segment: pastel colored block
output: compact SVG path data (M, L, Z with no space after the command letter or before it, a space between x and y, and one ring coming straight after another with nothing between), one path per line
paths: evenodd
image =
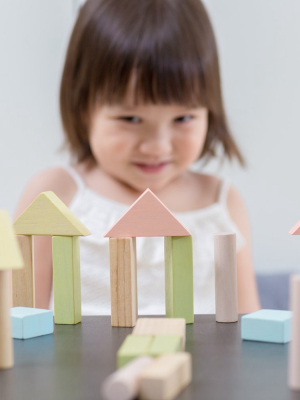
M139 318L134 329L132 333L134 335L151 335L155 336L160 335L179 335L181 338L181 349L183 352L185 348L186 334L186 322L184 318Z
M147 367L141 372L140 379L140 398L144 400L169 400L173 399L191 382L192 374L191 355L188 353L176 353L161 356L156 359Z
M27 339L48 334L52 334L54 330L53 316L53 312L50 310L45 310L32 308L22 307L16 307L11 309L10 313L11 317L12 337L16 339Z
M136 323L138 313L137 294L137 276L136 253L136 238L109 238L110 248L110 282L111 304L111 322L112 326L125 327L133 327Z
M35 301L34 296L35 292L34 287L34 276L33 253L33 237L31 236L17 235L16 237L18 241L20 247L24 262L24 268L20 270L16 270L12 271L13 304L13 307L35 307Z
M280 343L288 343L291 339L291 322L293 313L290 311L264 309L241 317L241 335L242 339L247 340Z
M54 318L56 324L76 324L81 322L81 290L80 267L79 237L72 237L54 236L52 240L53 266L53 280L54 302Z
M122 345L118 351L117 356L117 366L119 369L137 357L141 356L145 356L149 354L150 347L153 341L153 336L146 336L128 335Z
M291 390L300 390L300 274L296 274L291 276L290 281L290 306L293 313L292 328L292 340L289 346L289 352L288 375L288 385Z
M104 399L107 400L127 400L134 399L138 397L139 385L139 377L141 373L153 360L151 357L145 356L141 356L130 362L106 378L102 385L101 391Z
M53 192L48 191L40 194L19 217L14 223L14 226L16 234L30 235L69 236L86 236L92 234L85 226Z
M20 249L16 239L14 230L12 225L10 219L8 212L4 210L0 210L0 270L15 269L20 269L24 266L22 257Z
M219 233L214 235L214 254L215 276L215 293L216 315L216 322L229 323L238 321L238 304L237 281L237 266L236 243L236 233Z
M187 324L194 322L194 310L193 287L193 261L192 240L192 236L184 236L180 237L165 237L165 280L166 302L166 316L170 318L185 318Z
M180 351L181 349L181 337L178 335L159 335L155 336L149 351L149 355L153 357L156 357L165 354L175 353Z
M132 237L182 236L189 236L190 234L174 216L171 212L157 197L150 189L146 189L142 195L136 200L128 210L105 235L105 237L117 238Z
M13 348L13 342L11 336L11 323L10 318L11 296L11 279L9 270L0 270L0 369L5 369L12 368L14 363Z

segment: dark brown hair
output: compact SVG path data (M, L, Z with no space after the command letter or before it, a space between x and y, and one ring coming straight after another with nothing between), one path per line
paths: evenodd
M216 44L211 24L205 9L200 0L88 0L80 11L72 33L67 53L62 77L60 95L60 107L62 120L67 142L71 152L79 162L93 157L89 144L88 132L89 128L89 118L91 111L96 104L107 104L122 103L127 91L134 71L136 77L134 90L136 102L169 104L176 103L188 106L201 105L207 107L209 114L208 134L201 157L209 158L215 156L218 145L223 146L223 155L231 159L236 157L243 166L244 159L228 129L222 99L218 57Z

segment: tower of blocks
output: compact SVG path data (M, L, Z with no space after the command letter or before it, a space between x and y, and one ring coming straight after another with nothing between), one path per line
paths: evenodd
M11 285L10 270L23 268L23 262L21 254L9 216L7 212L3 210L0 210L0 369L7 369L13 367L14 362L13 351L13 344L11 336L11 322L10 318L11 296Z
M17 235L25 262L25 269L21 272L17 272L13 274L13 306L34 307L34 277L33 252L33 243L32 236L37 235L41 235L52 236L53 276L54 302L54 318L56 324L76 324L81 322L81 296L80 263L79 236L86 236L91 234L85 226L54 193L49 191L41 193L29 206L14 223L14 228Z
M132 205L128 210L104 236L109 237L110 257L111 313L111 326L132 327L136 324L138 307L137 298L137 273L136 250L136 237L146 237L161 236L165 237L165 266L166 316L172 318L185 318L186 323L194 323L193 288L193 266L192 239L191 235L173 215L163 203L155 196L151 190L147 189Z

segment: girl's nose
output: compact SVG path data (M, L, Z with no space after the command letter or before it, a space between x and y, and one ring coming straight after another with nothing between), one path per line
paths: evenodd
M143 155L159 156L166 155L170 153L172 149L172 144L170 136L167 132L159 132L161 133L151 134L147 134L147 136L140 142L139 149L140 153L145 154Z

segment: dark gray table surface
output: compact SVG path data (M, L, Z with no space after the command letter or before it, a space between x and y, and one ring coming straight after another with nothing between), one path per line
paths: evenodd
M15 366L10 370L0 370L0 400L88 400L101 399L100 388L102 381L115 370L116 354L127 334L131 333L132 328L111 328L110 317L102 316L84 317L82 323L77 325L55 325L55 334L24 340L14 340ZM288 345L243 341L240 337L240 322L229 324L215 323L215 315L199 315L195 317L195 323L187 326L186 350L192 353L193 361L193 382L180 395L177 399L184 400L192 399L203 400L248 400L252 399L293 400L300 399L300 392L291 392L287 386Z

